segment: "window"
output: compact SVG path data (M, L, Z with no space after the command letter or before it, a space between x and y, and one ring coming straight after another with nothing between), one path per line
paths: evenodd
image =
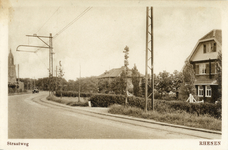
M199 74L206 74L206 64L200 64L199 67Z
M204 44L203 47L203 53L206 53L206 44Z
M211 97L212 91L210 86L204 86L206 87L205 94L206 97Z
M199 66L198 68L196 64L196 69L200 68L199 69L199 74L209 74L209 63L203 63L199 64ZM197 71L196 72L197 74Z
M203 97L204 93L203 95L204 91L203 86L198 86L198 95L199 97Z

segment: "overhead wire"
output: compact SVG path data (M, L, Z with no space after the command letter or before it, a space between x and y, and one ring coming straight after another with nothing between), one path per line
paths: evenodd
M47 20L36 33L38 33L43 27L54 15L59 9L61 7L60 5L57 9Z
M92 10L92 7L87 7L83 12L79 14L76 18L63 28L53 36L53 39L60 35L60 34L68 28L73 24L79 19L85 15L91 8ZM39 50L41 49L37 49L34 53L35 53ZM57 11L59 9L58 7ZM52 15L53 16L55 13Z
M55 38L68 28L73 24L79 19L85 15L91 8L92 10L92 7L89 7L87 8L80 14L72 21L61 30L54 36L52 37Z

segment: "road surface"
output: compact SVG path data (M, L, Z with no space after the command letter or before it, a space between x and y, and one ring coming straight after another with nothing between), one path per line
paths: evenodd
M175 128L171 127L165 127L161 125L151 124L141 122L137 121L118 118L108 116L104 116L92 113L87 113L82 110L75 110L69 108L48 104L39 100L49 94L46 92L42 92L38 94L31 94L8 96L8 138L11 139L184 139L200 139L198 138L216 139L221 138L221 135L214 134L208 133L204 133L182 129Z

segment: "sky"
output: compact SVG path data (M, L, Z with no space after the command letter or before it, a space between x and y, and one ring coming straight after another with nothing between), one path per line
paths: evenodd
M53 39L54 57L54 71L61 61L63 67L65 79L76 80L80 75L80 65L81 67L81 77L97 76L102 74L107 70L120 67L124 65L124 55L123 51L126 45L129 47L129 68L133 68L135 63L140 73L145 74L146 25L146 7L140 6L129 7L119 6L105 6L89 5L92 7L88 12ZM208 6L204 7L190 6L181 7L177 6L153 7L154 47L154 73L157 74L165 70L166 71L172 73L176 70L181 71L184 64L185 60L191 52L199 39L212 30L222 28L222 22L221 11L218 7ZM40 78L48 76L48 49L41 49L36 53L28 53L15 51L18 45L37 45L44 46L42 42L33 37L29 38L25 36L36 34L42 36L49 36L50 32L54 36L90 6L76 5L70 5L56 4L52 6L48 6L42 5L33 7L21 4L22 5L14 5L9 12L9 41L8 46L13 52L15 65L19 64L20 68L19 74L20 78ZM37 49L31 48L26 50L35 50Z

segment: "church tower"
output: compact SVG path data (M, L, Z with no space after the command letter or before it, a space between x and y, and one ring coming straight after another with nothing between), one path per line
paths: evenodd
M8 82L13 83L17 82L16 81L16 69L14 63L14 59L13 55L11 51L11 48L10 51L8 58Z

